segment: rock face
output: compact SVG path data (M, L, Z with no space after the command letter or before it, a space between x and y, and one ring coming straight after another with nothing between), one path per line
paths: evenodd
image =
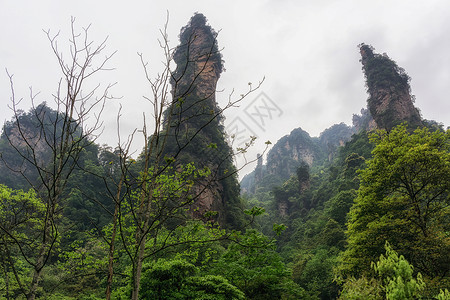
M267 168L266 172L270 174L276 174L285 180L289 178L290 175L295 173L297 168L302 161L311 166L316 160L324 158L324 154L321 148L318 144L317 141L310 137L308 133L300 128L292 130L290 134L283 137L277 142L269 152L267 156Z
M270 191L274 187L281 184L295 174L302 165L310 167L317 164L319 165L328 160L332 160L338 148L343 145L349 140L354 132L354 129L342 123L333 126L323 131L318 138L312 137L305 131L300 128L292 130L290 134L280 138L267 155L267 164L262 166L262 162L259 158L257 166L253 172L245 176L241 182L241 186L243 193L253 194L259 189Z
M323 150L327 155L329 161L331 161L335 156L339 147L344 146L346 142L350 140L352 135L357 132L354 127L347 126L345 123L340 123L332 126L326 129L320 134L319 139L320 144Z
M368 108L378 128L389 130L401 123L406 121L412 128L423 125L422 123L419 111L414 107L409 84L410 79L403 69L401 68L385 54L382 55L374 53L372 47L368 45L360 44L361 61L366 79L369 95L368 104Z
M377 128L377 126L375 122L368 109L367 109L362 108L360 112L361 113L360 115L356 114L353 114L352 122L353 126L354 132L359 132L363 130L368 131L373 130Z
M362 63L369 94L368 109L361 109L361 115L353 115L353 127L349 127L343 123L334 125L321 133L319 138L311 138L308 133L299 128L293 130L290 134L280 139L268 153L266 166L258 166L255 172L244 177L241 183L244 192L251 194L257 192L258 188L269 189L274 186L280 185L295 173L301 161L312 167L314 164L332 160L338 148L350 140L352 135L362 130L384 129L389 130L403 122L407 122L411 128L423 125L419 111L414 106L409 84L410 78L400 67L386 55L375 54L371 46L360 44L360 50Z
M223 62L216 40L217 34L207 23L205 16L197 13L192 17L187 26L183 27L180 34L180 45L175 49L173 57L176 67L171 80L173 101L165 113L165 129L171 132L166 148L168 154L173 155L177 153L177 163L184 164L194 162L197 168L209 168L212 172L212 178L208 178L195 185L193 190L200 193L192 210L194 217L200 217L205 213L211 211L218 211L217 221L222 225L233 227L239 227L239 216L242 212L239 194L239 186L232 159L232 150L226 142L220 109L217 105L215 95L217 82L223 69Z
M63 118L55 111L49 108L44 102L27 113L24 112L18 116L21 131L19 129L17 120L10 121L5 123L0 139L0 151L1 155L0 164L0 183L5 184L10 187L18 189L29 189L29 182L19 173L22 173L29 178L38 179L38 175L36 169L31 162L35 163L41 170L45 170L52 160L52 152L51 145L58 143L58 140L54 140L54 132L59 133L62 129L62 122L55 121ZM77 132L74 132L74 136L77 136ZM37 184L34 181L30 183ZM33 151L34 155L32 155L31 150Z
M216 39L217 33L207 24L205 16L197 13L191 19L187 26L183 27L180 34L180 44L176 49L174 53L173 58L177 66L171 81L173 89L172 92L174 99L181 98L185 101L189 101L192 106L184 105L183 112L191 108L196 109L205 107L217 109L215 99L215 95L217 82L223 69L223 63ZM206 111L206 115L210 115L210 111Z

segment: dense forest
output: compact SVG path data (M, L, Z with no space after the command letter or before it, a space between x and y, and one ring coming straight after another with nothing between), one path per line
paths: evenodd
M360 44L361 61L368 94L367 107L353 117L353 125L337 124L312 137L299 127L283 137L267 152L263 149L255 160L256 168L239 183L233 157L252 148L252 141L236 150L228 143L223 121L223 112L236 106L259 87L250 85L247 92L221 107L216 103L216 86L224 67L216 33L202 14L196 13L180 33L180 45L172 49L163 30L160 44L165 54L164 68L155 79L148 78L151 94L145 97L154 105L146 124L116 145L98 145L97 140L102 128L101 113L110 97L108 85L101 91L94 80L109 68L111 54L106 54L106 44L88 41L86 30L78 34L73 21L72 52L65 57L59 52L56 37L47 35L62 71L62 79L51 105L45 102L34 105L27 111L19 110L11 75L13 118L4 124L0 139L0 299L379 299L450 299L450 130L435 121L424 120L413 103L409 76L389 56L375 53L373 46ZM130 155L131 139L143 137L145 145L137 157Z

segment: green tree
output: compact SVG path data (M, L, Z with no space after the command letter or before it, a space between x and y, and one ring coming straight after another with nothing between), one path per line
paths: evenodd
M425 287L425 284L420 273L417 274L417 278L413 278L413 266L409 264L407 260L401 255L399 256L391 247L387 240L385 245L386 253L386 257L382 254L377 262L371 264L377 274L381 278L382 286L386 295L386 299L393 300L400 300L415 299Z
M140 294L145 299L233 299L244 299L244 294L237 288L231 284L224 277L217 275L199 275L199 268L187 261L182 259L175 259L171 260L163 259L159 260L144 266Z
M285 265L282 260L280 255L275 251L275 244L266 237L255 230L248 230L239 242L230 244L227 250L212 269L212 273L221 275L228 279L231 283L243 291L248 299L275 299L295 297L300 297L305 294L303 289L294 283L290 277L291 272Z
M373 300L379 300L383 299L381 295L381 289L377 280L373 278L369 279L364 276L357 279L353 277L347 278L342 288L339 299L344 300L358 300L362 299Z
M450 130L430 132L427 128L417 129L412 134L408 132L406 126L401 125L388 132L381 130L371 135L371 140L376 146L372 153L374 157L367 162L367 168L360 172L361 183L355 203L350 211L348 224L348 247L342 255L338 273L342 276L359 276L370 273L370 261L374 261L382 252L384 241L388 240L427 278L441 277L441 285L448 281L450 262L450 240L448 236L449 227L450 157Z
M421 297L421 292L425 289L425 284L420 273L414 279L413 272L413 267L402 255L398 255L396 251L392 249L391 245L386 241L385 245L386 255L381 254L377 262L372 262L371 266L375 272L375 278L370 278L362 277L358 279L351 277L345 283L339 299L377 299L400 300L416 299Z
M435 297L435 299L442 300L449 300L450 298L450 291L449 293L448 289L444 289L444 290L441 289L439 294Z
M0 184L0 268L2 275L0 279L0 290L5 291L6 299L17 298L20 294L26 295L28 286L31 281L27 273L32 272L32 261L29 260L30 253L33 253L34 249L40 245L40 229L43 224L43 217L45 214L45 204L38 198L33 190L26 192L19 190L13 190Z

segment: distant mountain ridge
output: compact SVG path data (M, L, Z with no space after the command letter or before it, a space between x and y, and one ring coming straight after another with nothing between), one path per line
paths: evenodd
M322 165L326 161L330 162L334 157L339 146L344 146L346 142L350 140L352 135L359 132L380 129L390 130L397 125L406 121L411 128L425 125L419 111L414 105L409 82L410 78L407 73L385 54L374 53L374 47L364 44L359 44L361 56L362 69L366 80L366 84L369 97L367 101L367 109L362 109L360 115L354 114L352 127L342 123L336 124L325 130L317 137L312 137L300 127L292 130L290 134L279 139L268 153L266 165L259 164L253 172L244 176L241 182L241 189L243 193L254 194L259 188L269 191L274 187L280 185L296 172L301 163L305 163L311 167Z
M268 153L266 165L259 164L253 172L244 176L241 182L241 189L243 193L248 193L252 194L260 187L265 189L269 189L284 182L292 175L296 173L297 169L302 163L306 163L309 167L322 164L326 161L332 160L339 146L343 146L349 140L355 131L353 127L348 126L344 123L336 124L322 132L319 137L311 137L307 132L300 128L293 129L290 134L279 139Z

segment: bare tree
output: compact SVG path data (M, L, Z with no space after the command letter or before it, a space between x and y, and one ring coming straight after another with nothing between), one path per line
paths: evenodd
M110 299L115 271L114 266L118 246L125 252L131 264L132 299L138 299L143 264L144 260L172 247L208 243L216 240L231 239L235 237L235 232L227 232L219 228L211 208L196 216L199 201L215 196L211 191L218 190L220 182L235 177L238 170L232 165L234 155L245 152L255 139L233 152L227 143L218 146L213 140L206 139L195 155L206 159L207 163L201 166L193 164L185 156L192 145L198 145L198 139L211 128L217 128L224 133L221 121L223 112L238 105L247 96L260 87L262 81L255 86L249 85L249 89L237 98L231 93L225 106L221 109L215 105L215 83L206 88L206 92L200 95L197 91L202 88L207 74L220 74L221 55L217 48L216 35L210 40L209 47L199 54L196 48L200 39L195 32L188 34L188 39L175 49L168 46L167 23L162 31L160 45L164 53L163 71L154 79L150 77L143 55L139 54L152 94L146 98L152 105L150 124L145 121L141 131L145 142L144 149L137 161L131 157L130 146L136 131L122 144L119 134L119 143L116 150L118 165L109 176L92 174L103 178L110 198L114 204L114 211L110 211L112 222L111 236L105 237L109 245L106 298ZM35 105L36 95L30 89L30 99L32 103L33 124L24 123L19 106L21 99L16 99L12 75L8 74L11 85L11 107L14 113L14 119L4 133L10 145L22 160L18 165L3 158L4 166L22 177L35 190L45 207L42 225L39 231L38 248L20 251L33 270L33 275L29 285L18 282L24 295L29 299L35 299L44 268L54 253L61 237L60 230L65 190L71 174L77 169L80 156L84 149L95 142L102 126L100 116L112 85L108 85L102 89L99 84L88 90L84 88L97 73L108 70L107 65L114 53L102 57L106 46L106 40L97 45L90 41L88 35L89 27L77 34L72 18L69 60L65 60L58 48L58 35L46 33L63 75L54 97L57 112L53 112L45 105ZM201 219L214 225L216 235L206 240L192 239L181 241L171 239L185 222L194 219ZM186 65L178 64L176 69L172 71L174 57L181 53L195 53L186 57ZM16 265L10 260L1 260L14 270ZM16 240L20 250L26 247ZM258 212L254 209L250 215L255 216ZM220 147L224 147L225 151L220 152Z
M45 206L45 214L39 236L40 242L37 248L21 252L31 266L34 272L29 286L23 288L23 292L28 299L34 299L40 282L42 271L55 251L55 247L60 239L60 224L63 201L62 196L70 176L77 167L78 160L83 150L95 141L101 130L102 125L100 117L106 102L110 98L109 91L113 84L108 85L102 89L99 84L89 89L85 89L86 84L98 73L108 70L107 65L114 53L101 57L105 51L107 38L96 46L89 38L89 26L80 33L76 31L74 18L71 19L70 52L67 61L58 47L58 40L59 34L52 35L49 30L45 32L58 62L62 75L56 92L53 96L56 113L52 113L45 104L36 106L36 94L30 89L30 99L32 104L33 124L25 124L21 118L22 112L17 108L22 99L16 99L13 81L13 75L8 74L11 85L11 108L14 114L12 127L4 130L4 134L11 146L23 162L19 165L3 160L4 166L23 177L35 191ZM16 268L13 263L10 268ZM87 118L91 118L88 125Z
M199 136L214 124L219 124L224 111L236 106L251 93L260 87L262 81L235 99L232 92L224 108L218 108L215 103L215 85L204 94L193 100L189 100L195 92L204 82L204 75L211 71L211 61L219 56L215 35L208 48L200 55L187 58L188 64L178 65L176 70L171 69L178 49L182 46L187 53L193 52L200 37L193 32L186 42L177 48L169 47L166 24L161 34L160 45L164 53L163 71L154 79L149 76L148 66L141 54L139 54L151 91L151 96L145 97L153 106L151 124L144 123L142 132L145 143L144 149L140 156L140 172L138 176L132 170L134 160L128 155L129 143L132 139L118 147L121 154L121 177L115 184L110 193L115 202L116 208L114 213L113 228L110 244L108 279L106 298L110 299L112 287L114 246L117 231L120 243L132 264L131 280L132 298L138 300L142 268L144 260L176 245L203 243L232 238L234 233L218 230L214 239L201 240L174 241L170 239L179 227L184 225L184 221L195 219L194 211L198 207L197 203L205 197L213 197L210 190L215 188L220 181L235 176L238 170L232 166L227 170L222 170L225 163L233 160L234 155L246 152L253 142L254 138L245 146L234 151L225 151L222 156L214 149L218 146L213 143L198 150L205 161L214 159L214 163L208 164L201 168L191 165L188 160L182 158ZM126 231L127 226L135 228L132 234ZM168 230L165 234L160 234L164 228ZM195 126L191 123L200 120ZM209 213L213 213L205 210L205 216ZM152 128L151 134L147 128Z

